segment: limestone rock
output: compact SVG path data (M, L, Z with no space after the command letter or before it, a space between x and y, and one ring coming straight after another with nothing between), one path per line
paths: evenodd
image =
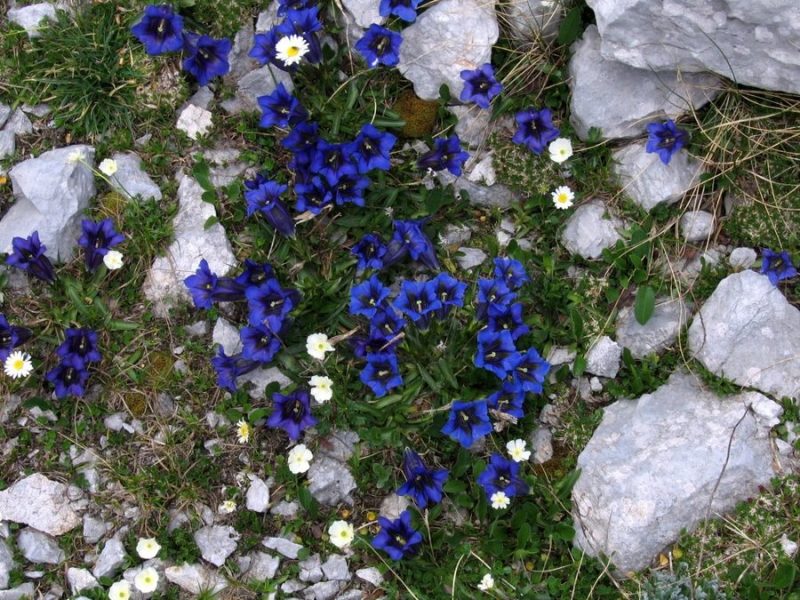
M190 593L196 595L209 590L213 593L218 593L228 587L227 582L214 571L208 569L202 565L185 563L182 565L169 567L165 569L165 576L170 582L175 584Z
M481 249L468 247L460 247L458 250L458 254L456 257L456 261L461 268L465 270L470 270L483 264L489 256Z
M333 600L337 595L341 587L340 582L334 581L325 581L314 584L303 591L303 598L306 600Z
M647 211L662 203L673 204L681 199L699 180L703 165L694 159L683 149L674 154L668 166L663 164L656 153L646 153L646 142L638 142L624 147L614 152L612 156L614 162L613 171L625 194L632 198L637 204Z
M267 537L262 540L262 544L267 548L278 552L289 559L296 559L303 546L285 538L281 537Z
M261 479L255 476L251 476L251 483L246 495L246 509L253 511L263 513L267 511L270 499L270 491L268 485Z
M194 539L204 559L218 567L222 566L227 558L236 550L238 540L240 536L232 526L224 526L214 525L204 527L194 533Z
M706 211L698 210L696 211L687 211L681 217L679 223L679 229L683 238L689 242L698 242L707 240L712 234L716 225L714 215Z
M83 532L84 540L89 544L95 544L110 530L110 526L101 519L96 518L86 514L83 519Z
M601 40L596 26L590 25L585 31L582 39L575 44L569 66L569 73L572 92L571 103L571 121L579 138L587 140L590 127L600 128L605 139L634 137L644 132L649 122L670 118L674 119L693 108L699 108L712 98L720 86L719 79L714 75L677 73L674 69L655 72L647 68L635 68L617 61L606 59L601 53Z
M212 112L192 104L187 104L180 113L176 124L176 128L185 133L190 139L195 140L200 136L208 133L213 125L212 116Z
M789 303L779 289L771 284L765 275L749 270L727 276L718 286L692 321L688 335L690 351L704 366L717 375L730 379L741 386L752 387L778 397L786 396L796 399L800 398L800 311Z
M20 531L17 537L17 545L20 551L26 560L33 563L58 564L65 560L65 555L54 538L33 528L25 528Z
M266 388L270 383L277 382L282 388L293 382L278 368L270 366L258 368L237 378L236 385L242 387L247 383L251 384L248 390L248 395L254 399L262 399Z
M56 18L56 5L46 2L42 2L8 9L7 16L9 21L18 25L24 29L30 38L38 37L40 28L46 25L42 22L47 20L54 21Z
M115 537L108 540L98 558L92 571L93 575L98 578L105 577L113 577L123 565L127 557L127 554L123 545L119 538Z
M531 450L532 454L531 459L534 464L542 464L552 459L554 452L552 443L553 437L551 430L547 427L538 426L535 430L530 438Z
M381 25L387 20L379 14L379 4L371 0L342 0L342 7L352 16L354 23L359 27L366 30L373 23Z
M308 472L309 491L316 500L322 504L329 506L336 506L342 502L352 505L353 499L350 494L356 487L356 483L347 465L327 456L323 456L312 461L311 466Z
M258 98L272 93L279 83L283 83L284 87L291 93L293 89L293 84L290 74L278 69L272 65L268 64L243 75L238 81L236 94L234 98L226 100L221 103L222 108L232 115L244 111L259 111Z
M15 562L10 549L5 541L0 540L0 590L6 589L9 585L10 575L11 571L15 568Z
M178 203L179 207L173 223L174 229L174 240L166 250L166 256L156 258L143 286L145 297L154 303L154 312L160 316L165 316L170 305L179 300L186 300L190 298L183 281L187 277L195 272L203 258L207 260L211 271L222 277L237 263L221 223L216 223L206 229L205 224L210 217L217 216L214 207L201 199L203 190L195 180L187 175L179 174Z
M252 20L248 19L244 26L234 35L232 47L228 57L230 68L229 72L225 76L225 80L234 80L250 72L258 67L258 62L248 55L253 46L255 30Z
M635 400L620 400L606 408L602 421L577 461L581 474L572 492L576 527L575 544L591 555L606 554L622 574L645 568L662 548L676 540L683 528L690 530L706 517L710 501L712 516L729 511L740 501L758 492L759 486L767 486L774 475L768 428L759 424L747 408L747 403L762 395L752 392L721 398L704 389L697 377L677 372L662 387Z
M323 573L321 567L321 559L319 554L313 554L306 559L299 562L298 566L300 570L298 577L299 580L307 583L315 583L321 581L323 577Z
M33 582L27 582L10 590L0 591L0 600L29 600L35 597L35 590Z
M261 582L273 579L277 572L280 565L280 558L261 552L254 552L251 554L240 558L238 563L241 571L247 581L256 581Z
M462 245L471 240L472 232L468 225L463 225L447 224L444 229L443 232L439 234L439 241L442 246L451 246Z
M447 84L451 97L458 98L463 88L464 82L459 75L462 70L473 70L490 61L492 47L500 34L493 4L482 3L475 0L442 0L419 15L415 23L404 29L398 68L401 74L413 83L416 95L425 100L438 100L440 85ZM431 42L435 43L435 51L431 50Z
M436 177L440 184L445 187L452 184L456 192L457 197L461 198L461 192L466 192L469 198L470 204L481 206L503 208L508 208L516 199L516 195L510 189L503 185L498 183L489 186L476 183L464 177L457 177L446 171L440 171L436 173Z
M550 41L557 37L560 25L565 13L564 7L561 3L550 0L513 0L503 5L506 13L504 21L507 25L511 37L523 45L541 41L539 40Z
M110 179L111 186L122 195L129 198L139 197L146 200L152 198L159 202L162 198L162 194L159 188L142 168L142 162L140 157L133 152L127 153L116 153L111 157L117 164L118 169Z
M1 103L0 101L0 128L2 128L10 116L12 112L11 106Z
M13 156L15 152L16 148L15 136L12 131L0 131L0 160Z
M67 569L67 581L73 595L76 595L85 590L95 588L99 586L99 584L93 575L86 569L71 567Z
M70 259L76 246L80 231L80 221L85 218L84 213L96 191L93 172L90 167L94 159L94 148L84 145L74 145L48 151L35 158L28 159L15 165L9 172L16 201L0 222L0 249L10 248L13 237L26 237L37 229L41 241L47 248L46 254L50 259L65 261ZM70 159L78 154L83 155L85 163Z
M376 587L380 587L383 582L383 577L380 571L374 567L366 567L368 568L363 568L356 571L356 576L360 579Z
M713 71L744 85L800 94L800 62L797 58L796 43L800 36L800 5L793 0L721 0L717 2L699 3L692 0L675 0L668 2L653 2L649 0L629 0L622 4L617 0L589 0L588 4L594 11L602 40L602 55L644 69L664 70L679 69L684 72Z
M604 377L612 378L616 376L619 370L622 348L613 340L607 336L603 336L593 344L586 354L586 363L585 372Z
M332 554L328 558L321 566L324 575L326 579L330 580L349 581L351 578L346 558L344 556L336 554Z
M28 116L21 110L17 108L11 115L3 128L4 131L10 131L19 136L28 135L33 132L33 125Z
M222 317L218 317L212 332L212 344L219 344L227 355L231 355L240 352L242 348L242 343L239 334L239 330L232 324Z
M622 238L620 233L624 226L623 222L618 218L610 214L605 204L597 199L579 206L567 221L561 236L562 243L571 253L579 255L586 259L595 259L600 257L603 249L609 248Z
M639 359L654 352L659 352L671 346L677 339L679 332L688 321L690 314L689 308L682 299L658 298L653 313L645 325L641 325L635 318L633 306L628 306L622 309L618 315L616 327L616 340L623 348L628 348L634 358Z
M50 480L38 473L19 481L0 493L0 521L4 520L34 526L39 530L50 535L57 536L67 532L81 524L81 520L67 495L67 485Z
M735 270L749 269L757 262L757 253L751 248L741 247L733 249L728 258L730 264Z

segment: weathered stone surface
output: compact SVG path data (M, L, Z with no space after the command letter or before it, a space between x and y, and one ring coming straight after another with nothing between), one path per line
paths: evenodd
M313 461L308 472L309 491L318 502L328 506L335 506L342 502L352 505L354 500L350 494L356 487L356 483L347 465L327 456L323 456Z
M720 85L718 77L707 74L690 74L667 70L655 72L646 68L638 69L614 60L608 60L601 55L601 41L596 26L592 25L585 30L583 37L573 48L574 52L569 64L569 73L572 92L571 103L571 121L579 138L587 140L590 127L600 128L605 139L634 137L643 133L649 122L679 117L691 108L698 108L713 98Z
M757 253L752 248L740 247L732 250L728 258L730 264L735 270L749 269L757 262Z
M248 167L246 162L239 160L241 152L234 148L227 148L223 147L205 151L203 155L210 165L210 177L212 185L217 188L224 187L230 184L243 174Z
M67 569L67 581L73 595L78 594L85 590L95 588L99 586L99 584L93 575L86 569L71 567Z
M101 519L93 517L89 515L85 515L83 519L83 532L84 540L89 544L95 544L110 530L110 526Z
M587 352L585 357L586 361L585 371L598 376L614 378L619 370L622 348L613 340L607 336L603 336L593 344Z
M291 93L293 89L293 84L290 74L280 70L272 65L268 64L247 73L238 80L236 94L234 98L223 101L221 105L226 112L234 114L244 111L259 111L259 106L257 101L258 97L267 95L273 92L279 83L283 83L284 87Z
M579 255L587 259L595 259L600 257L603 249L613 246L618 240L622 239L620 233L624 226L623 222L618 218L612 215L601 201L595 200L579 206L567 221L561 236L562 243L571 253Z
M448 224L439 235L439 241L442 246L459 246L464 244L470 240L472 235L471 229L466 225L462 225Z
M15 134L11 131L0 131L0 160L13 156L16 149Z
M768 427L759 422L747 408L752 401L772 402L755 392L720 398L706 390L695 376L676 372L662 387L635 400L620 400L606 408L602 421L577 461L581 474L572 492L576 527L575 544L591 555L606 554L622 574L644 568L661 549L676 539L683 528L690 530L709 514L713 516L731 509L740 501L756 493L760 486L767 486L774 474Z
M11 115L3 128L4 131L10 131L17 135L30 135L33 131L33 125L28 116L22 111L22 110L17 109Z
M2 128L10 116L12 112L11 106L1 103L0 101L0 128Z
M185 133L190 139L195 140L200 136L209 132L213 124L212 113L209 111L193 104L188 104L181 110L176 124L176 128Z
M34 563L58 564L65 559L65 555L54 538L33 528L25 528L20 531L17 537L17 545L20 551L27 561Z
M616 341L623 347L629 349L633 357L639 359L654 352L659 352L671 346L676 340L681 329L688 321L690 312L685 302L681 299L660 298L656 300L655 308L649 320L643 326L636 320L633 306L628 306L622 309L618 315L616 327Z
M262 544L267 548L278 552L289 559L296 559L300 550L304 547L285 538L279 537L267 537L262 540Z
M252 399L262 399L267 386L271 383L276 382L283 388L293 382L276 367L261 367L241 376L236 379L237 386L244 387L244 384L249 383L248 394Z
M466 192L469 198L469 202L474 205L502 208L508 208L516 200L516 196L510 189L503 185L498 183L489 186L476 183L464 177L456 177L448 171L440 171L436 173L436 178L442 186L453 185L457 195L459 198L462 192Z
M267 484L260 478L255 476L251 476L251 483L246 495L246 509L253 511L263 513L267 511L270 499L270 490Z
M201 199L203 191L199 184L191 177L180 173L178 177L179 184L178 195L179 210L173 222L174 232L174 240L167 249L165 256L156 258L143 286L145 297L154 303L154 313L165 317L169 307L177 301L190 299L183 280L195 272L203 258L207 260L211 271L222 277L237 263L221 223L205 228L206 220L216 215L214 207Z
M645 149L646 142L639 142L624 147L614 152L612 156L614 163L612 169L625 193L644 209L649 211L657 205L662 203L673 204L681 199L685 193L697 184L702 170L702 164L690 157L684 149L674 154L668 166L663 164L656 153L647 153Z
M13 556L8 545L5 541L0 540L0 591L5 589L9 586L10 573L15 567L15 561L13 560Z
M371 0L342 0L342 7L352 16L354 23L359 27L366 30L373 23L381 25L387 20L379 14L379 4Z
M264 581L274 579L280 565L280 558L261 552L254 552L249 555L238 558L239 567L244 576L247 581Z
M403 512L408 509L411 503L407 496L401 496L395 493L391 493L385 497L379 508L379 514L387 519L394 520L400 517Z
M93 164L94 148L84 145L73 145L46 152L36 158L28 159L14 166L9 172L16 201L0 222L0 249L10 248L13 237L26 237L37 229L41 241L47 248L46 254L53 260L70 260L77 242L83 213L96 191L93 172L89 166ZM87 164L69 158L77 153L81 154Z
M349 430L339 429L333 431L328 435L320 439L316 453L320 456L326 456L343 463L350 459L356 451L359 440L358 434Z
M22 600L24 599L29 600L35 597L35 590L33 582L27 582L10 590L0 591L0 600Z
M50 480L38 473L18 481L6 490L0 492L0 521L9 521L29 525L50 535L57 536L67 532L81 524L81 520L67 495L67 485Z
M530 438L531 450L532 454L531 459L534 464L542 464L552 459L554 452L552 442L553 436L551 430L547 427L539 426L534 431Z
M303 598L306 600L333 600L336 596L341 588L341 583L336 581L325 581L314 584L303 591Z
M398 66L400 73L413 83L416 94L422 99L435 100L439 98L439 89L444 83L448 86L451 96L459 97L464 83L460 76L461 70L472 70L490 61L492 45L498 40L499 31L494 5L471 0L441 0L418 16L416 22L403 30L403 42L400 47L400 60ZM432 40L435 45L435 51L431 50Z
M24 6L8 8L7 17L9 21L18 25L24 29L30 38L38 37L40 34L40 28L46 25L44 21L48 20L53 21L56 17L56 5L47 2L43 2Z
M679 229L683 238L689 242L697 242L707 240L713 232L716 224L714 215L706 211L698 210L696 211L688 211L681 216L679 223Z
M369 567L367 568L363 568L356 571L356 576L360 579L378 588L383 582L383 577L380 571L374 567Z
M212 344L219 344L223 350L227 355L231 355L240 352L242 348L242 344L238 329L223 317L219 317L216 322L212 331Z
M142 168L142 162L140 157L133 152L127 153L115 153L111 158L116 161L118 169L115 174L109 178L111 186L121 194L129 198L139 197L146 200L152 198L159 202L162 198L162 194L159 188Z
M103 577L113 577L122 566L127 558L127 554L123 545L119 538L115 537L108 540L104 546L92 570L93 575L98 578Z
M351 578L346 558L344 556L336 554L331 554L328 558L321 566L325 578L329 580L349 581Z
M319 554L315 553L306 559L299 562L298 566L300 570L298 576L299 580L308 583L315 583L321 581L323 577L323 573L321 567L321 559Z
M652 2L648 0L631 0L621 3L617 0L589 0L588 4L593 7L602 39L602 55L645 69L679 69L684 72L713 71L742 84L762 88L800 93L800 61L797 56L796 42L800 37L800 5L793 0L722 0L706 3L689 0L675 0L668 2Z
M484 251L478 248L464 247L460 247L456 256L456 261L460 267L465 270L470 270L483 264L488 257Z
M208 569L200 564L191 564L185 563L182 565L169 567L165 569L165 576L170 582L175 584L192 594L198 594L204 591L210 590L214 593L218 593L226 588L228 585L225 579L220 576L214 571Z
M240 30L234 35L232 47L228 57L230 68L229 72L225 75L226 80L232 81L248 73L258 67L258 62L248 55L253 46L255 29L252 20L248 19Z
M740 385L754 388L778 397L787 396L796 399L800 398L800 311L789 303L779 289L772 285L766 276L753 271L744 271L728 276L723 280L692 321L688 335L691 354L712 372L729 379Z
M503 6L509 33L513 39L522 44L537 42L541 40L549 41L556 37L565 12L564 7L561 3L550 0L512 0Z
M240 536L234 528L230 526L213 525L204 527L194 533L194 539L204 559L218 567L221 567L229 556L236 550L238 540Z

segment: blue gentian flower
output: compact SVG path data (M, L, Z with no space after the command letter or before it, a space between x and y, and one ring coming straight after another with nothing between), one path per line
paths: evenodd
M479 400L471 402L456 401L452 405L448 419L441 431L455 441L459 442L464 448L469 448L477 440L489 434L493 429L489 419L486 400Z
M298 212L310 211L313 214L319 214L323 208L333 202L333 193L329 188L325 180L319 176L315 175L305 182L299 182L295 184L294 189L296 196L296 203L295 207Z
M6 315L0 314L0 362L4 362L15 348L21 345L31 337L32 333L29 329L22 327L10 325L5 316Z
M374 169L387 171L391 168L390 159L390 153L397 140L395 135L379 130L370 123L363 125L354 142L347 144L346 149L351 161L355 161L360 173L366 173Z
M193 75L201 86L207 85L214 77L225 75L231 69L227 59L233 43L228 38L214 39L207 35L187 34L184 38L184 47L187 54L182 63L183 69Z
M479 279L478 286L476 317L481 320L485 320L487 317L500 314L504 312L506 307L511 305L516 298L516 294L502 281L497 279Z
M236 301L243 299L244 288L242 284L235 280L227 277L219 277L211 271L206 259L201 259L197 272L183 280L191 295L195 308L210 309L214 302Z
M423 281L403 280L401 289L393 304L394 308L406 315L421 329L425 329L429 323L431 314L442 307L441 303L436 296L434 287L427 282Z
M788 251L775 252L764 247L761 252L762 254L762 264L760 269L760 273L767 275L770 281L773 285L777 286L780 281L796 276L798 272L794 266Z
M504 492L508 498L516 496L527 494L528 490L528 485L520 478L520 464L510 459L506 459L502 455L495 453L490 457L490 461L485 470L478 476L477 481L484 489L487 499L491 499L492 495L497 492Z
M60 358L64 359L70 356L77 356L85 363L100 362L102 358L98 348L97 339L97 333L87 328L68 328L65 332L65 340L61 343L57 349L57 354Z
M510 332L512 338L515 342L522 336L530 332L530 327L524 322L522 314L523 310L523 306L520 302L509 305L500 305L488 315L488 321L487 328L492 331L506 330Z
M285 430L291 440L297 440L303 431L317 424L318 420L311 415L310 397L308 391L304 389L298 389L287 395L276 393L272 396L274 405L273 410L265 425L274 428L280 428Z
M466 284L449 275L448 273L442 272L437 275L434 279L430 280L429 284L433 289L434 294L441 304L441 306L436 312L436 316L441 319L447 316L454 307L462 307L464 303L464 297L466 289Z
M478 349L474 359L474 364L491 372L501 379L505 378L513 366L518 353L509 330L493 331L484 328L478 334Z
M82 234L78 241L78 245L84 249L86 269L93 273L99 267L108 251L125 240L124 236L115 230L112 219L106 218L99 222L84 219L81 224Z
M256 33L254 37L254 43L248 55L263 65L270 63L286 71L290 70L277 59L276 52L276 47L277 43L282 36L278 31L276 27L274 27L268 31L261 33Z
M424 154L418 159L417 164L420 168L438 171L446 169L452 174L456 176L460 176L462 172L462 167L465 162L469 158L469 154L461 149L460 140L458 136L454 134L447 138L436 138L434 141L434 149Z
M210 359L217 375L217 385L221 388L225 389L231 392L237 392L237 387L236 382L237 378L253 370L260 364L253 360L247 359L240 353L229 356L225 353L224 349L220 345L217 356Z
M402 20L410 23L415 21L417 14L417 8L421 0L381 0L379 7L379 14L383 17L388 17L393 14Z
M383 262L382 258L386 252L386 247L380 235L369 233L364 235L358 243L351 249L351 253L358 258L357 272L362 272L367 269L372 269L379 270L383 268Z
M260 286L247 288L245 294L248 304L248 321L252 326L266 325L274 332L279 332L283 327L284 320L299 303L300 295L298 291L293 289L283 288L275 278L268 280Z
M28 238L13 237L12 242L12 252L6 259L6 264L25 271L37 278L51 284L55 282L55 273L51 262L45 254L47 249L45 245L40 242L38 231L34 231Z
M183 46L183 18L174 12L172 7L168 5L149 5L145 9L142 19L131 28L131 32L145 47L147 54L152 55L157 55L168 52L175 52L181 50Z
M384 266L389 267L402 260L407 256L411 256L412 260L418 261L432 269L439 269L439 264L435 252L435 246L422 230L422 224L428 219L419 219L417 220L397 220L393 222L393 236L388 245L386 254L384 258Z
M559 134L558 128L554 127L552 121L552 114L550 110L546 108L539 110L531 108L517 113L515 118L518 124L518 128L511 140L516 144L525 145L528 149L536 154L541 154L551 141L557 138Z
M646 148L646 153L657 153L663 164L668 165L671 160L672 156L687 144L689 137L687 132L677 127L673 120L671 119L663 123L651 123L647 125L648 138Z
M258 97L257 101L262 111L262 116L258 126L265 128L273 126L286 127L294 127L308 118L308 113L296 98L289 93L281 81L271 94Z
M281 341L275 332L263 325L247 326L241 329L240 336L243 346L242 354L244 358L264 364L271 362L281 347Z
M320 138L318 142L310 164L310 170L315 173L318 173L330 181L335 181L346 166L352 166L349 162L349 158L345 153L345 145L338 143L330 143L325 140Z
M323 28L318 16L319 6L310 6L312 7L301 9L291 9L286 12L286 17L283 23L277 26L277 30L282 36L299 35L308 43L309 50L305 57L311 64L320 62L322 55L320 43L315 33Z
M390 352L379 352L366 355L367 363L360 374L360 381L370 388L376 397L383 397L392 389L403 384L403 379L399 372L396 355Z
M488 407L502 413L504 413L519 419L525 416L524 409L524 405L526 394L522 389L518 389L506 382L500 389L487 397L486 400Z
M497 80L491 63L487 63L474 70L462 70L460 76L465 82L460 98L461 102L474 102L482 108L488 109L492 99L501 93L503 86Z
M290 151L296 154L312 151L316 148L319 141L319 127L318 123L311 121L303 121L294 126L288 135L281 141L281 145Z
M373 275L372 277L351 288L349 311L354 315L362 315L368 318L372 318L378 309L384 307L391 291L378 279L377 275Z
M407 481L396 491L398 496L411 496L419 508L423 509L430 505L438 504L442 500L443 492L442 488L450 473L445 469L429 469L418 454L412 450L406 449L404 453L403 471Z
M523 265L515 259L498 257L494 259L494 277L499 280L503 281L509 288L513 290L517 289L530 280Z
M412 528L410 511L406 510L396 520L390 520L382 516L377 517L381 529L372 542L372 546L387 553L391 559L396 560L415 555L419 550L423 540L422 534Z
M248 186L244 193L247 204L247 215L250 216L258 211L275 230L285 236L293 236L295 232L295 224L287 208L280 199L280 195L287 190L287 186L274 181L268 181L262 178L256 187Z
M57 398L62 399L70 395L77 397L83 396L85 392L85 386L88 380L89 376L85 363L78 355L72 354L62 359L56 366L46 374L46 380L50 382L55 388L55 393Z
M258 263L246 258L243 272L235 278L235 282L242 287L241 298L244 299L244 291L247 287L258 286L266 282L267 280L275 278L275 273L273 267L268 263Z
M405 319L388 306L384 306L376 311L370 320L370 330L371 336L374 332L376 338L381 336L386 342L386 344L391 343L393 345L399 342L399 340L394 340L402 331L406 323Z
M371 24L362 38L357 41L355 45L356 50L362 55L369 68L373 68L380 64L391 67L397 65L399 61L399 52L402 39L400 34L376 24Z
M518 354L516 358L512 359L512 367L507 375L511 377L512 381L512 386L516 389L520 389L526 392L537 393L542 393L544 380L550 368L550 364L544 359L543 359L535 348L530 348L526 352Z
M354 355L359 359L366 360L369 355L378 354L385 352L394 352L393 348L399 343L399 339L393 339L395 336L383 334L380 329L370 327L368 336L358 335L354 335L350 340ZM379 314L385 311L379 311Z
M365 206L364 191L370 186L370 179L364 175L360 174L358 168L352 164L345 164L339 171L337 176L327 175L326 179L334 198L336 204L341 205L351 203L361 207Z
M284 16L290 10L304 10L316 6L316 0L278 0L278 7L277 14L280 16Z

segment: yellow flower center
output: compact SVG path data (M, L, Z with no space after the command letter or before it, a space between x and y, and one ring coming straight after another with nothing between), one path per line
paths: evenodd
M22 370L24 366L24 360L18 358L13 362L12 366L14 370Z
M300 52L300 48L297 46L289 46L286 51L287 56L290 58L297 56Z

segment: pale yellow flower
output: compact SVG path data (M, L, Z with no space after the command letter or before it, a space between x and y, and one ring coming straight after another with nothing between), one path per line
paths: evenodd
M291 449L288 454L287 463L290 470L293 474L299 474L307 472L310 467L310 462L313 458L313 453L303 444L298 444Z
M109 589L108 596L110 600L129 600L131 593L130 584L126 581L123 580L113 583Z
M353 525L343 520L334 521L329 527L328 532L331 543L339 548L345 548L351 544L355 537L355 533Z
M146 593L151 593L157 589L159 578L158 572L152 567L148 567L141 570L134 578L134 585L139 592Z
M116 161L106 158L99 164L98 168L100 172L109 177L113 175L117 172L118 168Z
M139 538L136 548L137 553L141 558L145 560L154 558L159 552L161 548L155 538Z
M327 334L320 333L310 334L307 338L306 348L309 355L318 360L324 360L326 353L334 351L334 347L329 343Z
M497 492L493 493L490 499L492 508L498 510L507 508L510 504L510 499L502 490Z

